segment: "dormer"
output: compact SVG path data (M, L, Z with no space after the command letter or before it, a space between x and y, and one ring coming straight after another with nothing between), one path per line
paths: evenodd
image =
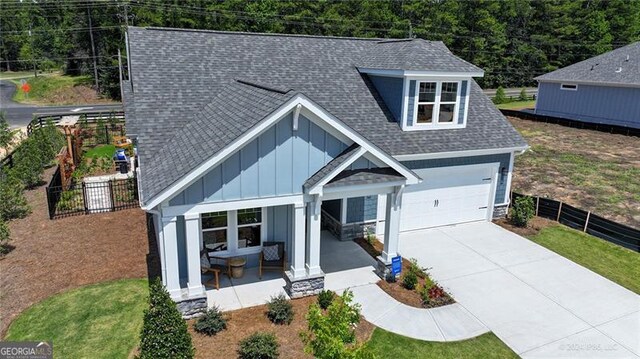
M366 74L401 128L407 131L465 128L466 124L470 88L473 77L481 77L485 74L481 69L453 55L442 42L432 42L420 39L406 39L404 40L378 41L365 58L360 59L358 69L361 73Z

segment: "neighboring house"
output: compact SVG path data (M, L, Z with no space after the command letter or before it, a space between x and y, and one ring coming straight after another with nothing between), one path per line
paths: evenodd
M397 253L399 232L473 221L487 221L504 215L508 204L514 157L528 146L472 78L484 76L481 69L453 55L442 43L418 39L390 40L244 33L133 27L128 30L129 80L123 82L128 134L136 140L140 166L138 178L142 208L153 215L161 257L163 281L176 301L202 297L199 251L204 248L218 256L246 256L249 265L255 265L263 244L273 241L285 241L288 258L287 288L293 296L311 280L316 290L323 287L323 272L320 266L320 232L323 227L345 241L375 231L384 241L384 251L378 261L383 269Z
M640 41L543 75L535 78L539 83L535 113L545 115L592 123L614 125L635 128L640 128Z

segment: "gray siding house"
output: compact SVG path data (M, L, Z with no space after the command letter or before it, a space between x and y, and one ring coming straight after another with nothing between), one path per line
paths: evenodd
M514 157L528 148L526 143L482 91L473 78L482 77L484 71L452 54L443 43L414 39L387 40L130 27L128 31L129 79L122 82L128 134L135 140L139 161L138 177L141 207L153 216L165 285L176 302L196 301L206 296L201 271L203 253L216 258L245 258L247 267L256 266L262 250L275 241L285 243L287 268L283 275L289 295L296 296L322 290L325 274L320 264L321 231L343 241L374 233L385 245L377 265L384 270L398 254L399 233L504 216L508 203ZM208 299L215 301L216 293L209 293Z
M629 45L538 77L538 96L535 112L539 114L592 123L614 125L635 128L640 128L640 41Z

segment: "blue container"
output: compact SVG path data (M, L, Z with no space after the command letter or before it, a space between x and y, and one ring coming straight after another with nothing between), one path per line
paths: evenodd
M127 160L125 152L125 149L118 149L116 150L115 159L117 161L125 161Z

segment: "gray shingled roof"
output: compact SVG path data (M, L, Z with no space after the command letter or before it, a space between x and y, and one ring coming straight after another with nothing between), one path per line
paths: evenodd
M441 41L429 41L421 39L401 39L399 40L393 40L379 41L372 44L367 50L363 52L356 64L359 68L390 69L428 71L469 72L483 72L483 70L472 64L452 54L446 46Z
M344 186L361 185L380 183L397 182L406 180L406 178L393 169L388 167L384 168L363 169L355 170L347 170L342 172L332 180L324 186L325 188L340 187Z
M603 54L534 78L540 81L569 81L595 83L622 84L629 85L640 85L640 42L636 42Z
M140 162L143 171L141 190L144 201L149 200L174 181L177 173L184 175L198 165L196 159L210 157L229 140L220 129L227 125L236 111L245 106L263 115L264 111L255 107L250 94L236 100L235 96L243 85L235 83L235 79L245 79L277 89L295 89L288 94L302 93L381 149L392 155L519 147L526 146L525 142L484 94L476 83L472 82L467 125L465 129L430 131L402 131L389 112L366 75L360 74L356 67L365 55L381 44L379 39L365 39L278 35L129 27L128 31L130 44L131 79L135 97L133 117L127 112L128 125L135 129L138 136ZM178 169L167 166L164 161L176 148L185 148L189 155ZM193 121L188 127L197 137L184 136L181 129ZM416 40L414 46L434 47L434 43ZM443 63L452 57L450 52L442 51ZM266 96L284 99L287 95L262 93ZM250 116L252 123L259 118ZM240 126L233 129L239 131L244 127Z
M334 170L350 158L360 147L358 144L354 143L329 162L323 167L305 181L303 185L304 189L308 189L314 186L321 181Z

